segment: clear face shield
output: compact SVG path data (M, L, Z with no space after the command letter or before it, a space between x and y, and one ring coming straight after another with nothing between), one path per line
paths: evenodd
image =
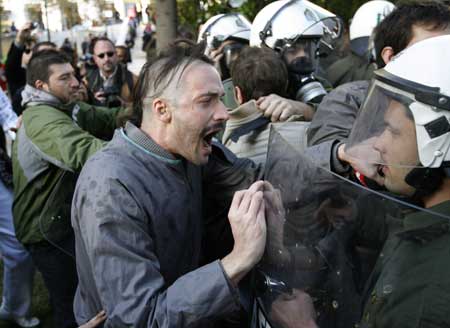
M232 64L237 58L242 50L242 49L247 45L242 42L237 41L229 42L230 43L224 45L222 49L222 53L224 54L224 61L228 69L230 69Z
M436 213L402 202L395 198L371 190L335 174L315 164L307 154L299 152L272 127L268 145L268 154L265 169L265 178L273 187L264 191L266 209L267 239L265 255L255 270L253 289L255 299L252 320L252 327L291 328L302 326L306 317L314 318L319 327L352 327L359 322L363 303L361 293L379 255L387 236L383 232L391 220L403 220L407 214L423 212L447 223L450 218L448 214ZM383 290L387 293L393 292L402 281L400 275L396 281L389 281L389 286ZM377 246L368 251L361 241Z
M209 56L211 56L211 52L215 51L219 51L223 56L217 64L217 68L221 74L223 80L224 80L230 77L230 72L231 66L233 62L239 55L242 50L248 43L244 40L227 36L217 35L209 39L205 52Z
M315 54L317 58L318 64L316 68L319 72L327 67L327 62L334 60L340 55L345 44L345 40L343 30L343 24L341 18L334 16L330 16L330 12L326 11L319 7L314 9L314 14L317 21L302 32L302 35L307 35L316 33L320 31L321 38L317 46L316 52Z
M395 193L405 196L411 196L414 192L411 186L405 182L409 173L414 169L424 169L419 156L415 119L416 115L430 110L430 106L416 101L413 95L384 82L375 79L372 85L353 128L345 149L347 160L358 173L375 181L380 185Z

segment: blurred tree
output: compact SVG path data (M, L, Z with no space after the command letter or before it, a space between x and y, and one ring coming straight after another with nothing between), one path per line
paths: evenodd
M156 46L158 52L166 47L173 41L177 38L177 0L155 0L156 20L156 40L157 38Z
M348 24L350 20L356 11L360 6L369 0L315 0L311 1L322 7L328 10L341 17L344 21L344 22Z

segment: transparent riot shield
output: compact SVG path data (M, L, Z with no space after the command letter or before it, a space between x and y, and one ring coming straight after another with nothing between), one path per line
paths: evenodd
M254 301L252 321L252 327L290 328L303 326L307 317L313 316L319 327L351 327L360 322L367 294L372 289L368 285L376 285L377 278L370 284L369 277L377 261L384 258L383 248L388 237L403 231L405 220L412 215L426 215L435 224L449 226L450 214L410 205L405 199L396 198L389 194L373 191L316 165L311 160L307 150L301 153L295 150L273 127L269 139L265 178L274 188L268 187L264 194L266 204L267 240L265 255L255 270L253 282ZM391 281L389 292L402 285L402 281L399 277L397 281Z

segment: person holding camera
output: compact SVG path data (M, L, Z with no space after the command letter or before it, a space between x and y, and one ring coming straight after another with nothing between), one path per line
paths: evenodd
M9 50L5 65L5 73L7 80L9 94L12 101L12 105L14 112L18 115L22 115L23 108L21 104L22 100L21 94L26 84L26 69L32 55L32 54L45 49L56 49L56 45L52 42L48 41L40 42L36 43L36 40L32 37L31 32L39 25L36 23L28 22L17 32L16 37Z
M8 52L5 64L5 73L7 80L9 93L12 98L26 85L26 67L32 55L33 51L39 51L45 48L56 48L55 44L51 42L40 42L36 43L36 38L32 35L32 31L39 25L35 22L27 22L17 33L15 39Z
M97 67L87 73L85 79L89 92L89 102L94 105L110 107L117 107L121 106L125 103L131 102L132 98L132 91L138 78L133 74L123 65L119 63L115 47L112 41L105 37L100 37L93 41L93 58Z
M14 95L16 91L25 85L26 76L26 72L23 66L23 57L28 57L26 55L31 54L31 49L35 42L32 38L31 34L34 24L28 21L17 33L14 42L12 43L8 53L5 65L5 74L7 78L8 84L9 94Z

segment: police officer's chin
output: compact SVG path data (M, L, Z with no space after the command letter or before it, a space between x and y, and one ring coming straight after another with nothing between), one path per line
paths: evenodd
M393 193L399 196L408 198L414 196L416 189L407 183L405 179L406 174L399 174L394 171L394 168L391 168L391 171L386 172L384 179L384 186L388 191Z

